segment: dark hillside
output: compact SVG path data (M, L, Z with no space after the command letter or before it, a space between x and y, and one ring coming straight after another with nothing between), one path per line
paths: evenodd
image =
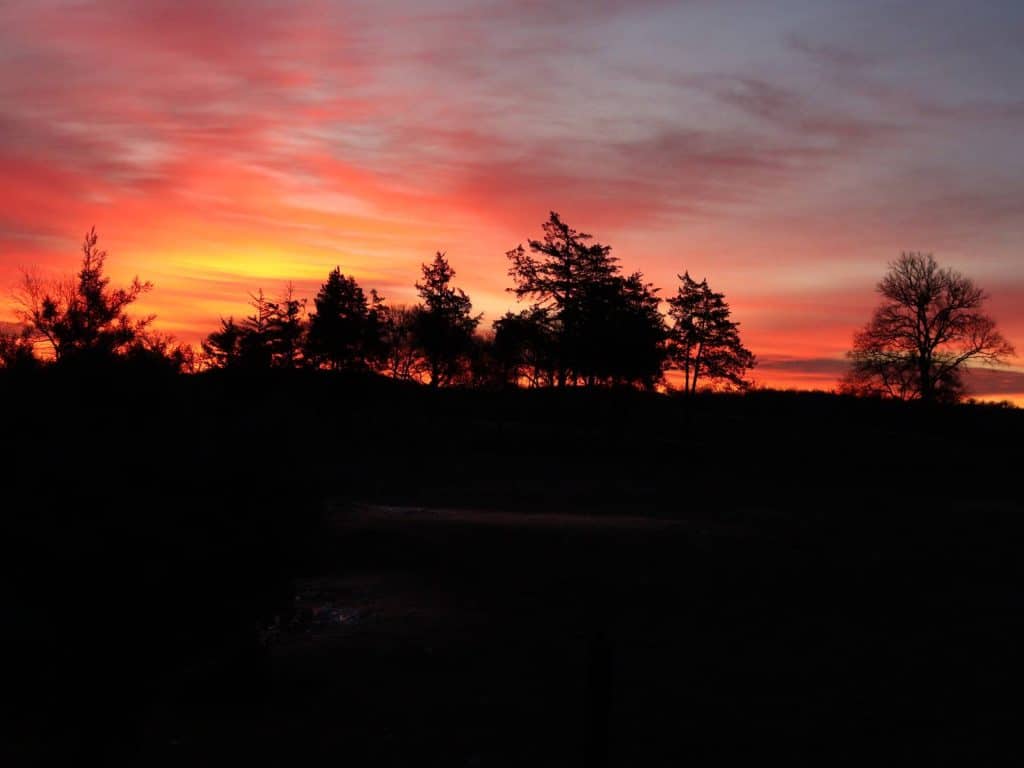
M773 393L675 398L624 391L436 391L377 378L320 374L74 377L50 370L0 381L4 418L5 637L13 641L8 663L11 764L75 763L97 755L107 764L220 764L229 759L280 763L329 751L368 765L654 765L775 753L810 762L926 756L931 763L1006 747L1022 712L1016 700L1022 500L1018 475L1024 412L991 406L923 406L813 394Z

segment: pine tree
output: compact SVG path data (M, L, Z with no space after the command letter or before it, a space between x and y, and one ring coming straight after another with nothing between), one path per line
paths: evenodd
M554 211L543 225L543 239L529 241L529 253L521 246L507 253L517 298L531 297L536 300L529 315L535 318L543 314L558 387L579 384L630 384L651 387L660 379L662 370L664 327L655 290L637 273L624 277L609 245L591 242L592 236L569 227ZM511 332L524 330L521 322L527 315L506 318L498 350L504 353L503 347Z
M590 242L592 236L569 227L553 210L543 226L543 239L529 241L529 253L521 245L506 254L511 263L509 274L514 282L513 291L518 298L531 297L537 300L535 307L550 311L554 336L558 386L587 378L588 369L592 368L593 352L601 343L593 323L597 306L608 291L618 272L617 259L612 255L610 246Z
M702 378L742 389L749 384L744 378L745 372L756 364L755 357L741 343L737 323L730 319L731 311L722 293L713 292L705 279L698 283L686 272L678 277L681 282L676 295L668 300L670 317L673 321L669 333L669 363L684 374L684 392L695 393Z
M482 315L473 315L471 301L462 289L449 287L455 274L444 253L438 252L431 263L422 265L422 282L415 283L422 302L414 311L413 332L416 346L422 354L431 387L436 387L450 384L456 380L466 365L473 341L473 335Z
M241 355L240 349L243 332L242 328L235 322L233 316L227 319L221 318L221 326L219 330L211 332L201 343L201 347L206 365L213 368L233 368L238 365Z
M641 273L637 272L625 277L618 277L613 282L608 301L602 309L601 321L604 327L597 337L601 339L601 345L595 353L595 372L613 384L630 384L652 389L661 381L666 352L665 348L666 330L663 318L659 310L660 300L652 284L645 282Z
M493 323L494 337L493 345L495 363L500 367L499 376L506 384L517 385L522 381L529 387L552 386L556 380L554 356L554 338L550 311L543 307L535 306L516 313L508 312Z
M289 283L280 299L269 303L269 313L266 330L271 366L278 368L296 368L302 363L304 342L306 327L302 317L306 301L295 297L293 285Z
M33 335L49 343L57 361L73 358L87 358L94 361L107 360L121 356L146 333L155 316L131 319L125 310L153 285L135 278L127 288L110 289L110 279L103 273L107 253L97 247L98 237L93 227L85 236L82 246L82 264L75 280L49 287L30 275L26 275L19 300L22 306L21 319L31 328Z
M315 310L310 316L307 344L307 355L318 365L336 370L365 368L369 360L377 358L381 352L376 348L379 344L382 300L372 290L370 303L353 276L344 276L337 266L330 273L314 299Z
M251 294L249 303L253 310L253 314L246 317L240 325L241 331L239 342L239 364L246 368L259 369L271 367L272 357L272 349L270 333L271 320L274 309L272 302L266 298L261 287L255 294Z

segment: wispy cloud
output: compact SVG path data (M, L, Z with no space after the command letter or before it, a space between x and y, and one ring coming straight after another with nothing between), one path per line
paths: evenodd
M243 312L246 291L292 280L309 292L336 263L399 300L410 300L417 266L437 248L448 249L467 288L492 316L506 308L504 250L533 235L550 208L614 245L623 259L668 288L686 266L703 272L732 299L752 343L770 356L788 348L799 361L830 359L843 349L873 300L871 285L901 248L923 248L1000 288L995 306L1009 335L1024 339L1024 288L1008 279L1019 270L1024 167L1016 144L1024 114L1019 37L1024 15L1015 3L892 3L692 1L474 0L202 0L40 0L0 4L0 282L10 284L20 265L70 271L81 231L96 223L118 278L138 273L158 282L149 306L191 339L224 315ZM822 376L815 363L806 361L802 376Z

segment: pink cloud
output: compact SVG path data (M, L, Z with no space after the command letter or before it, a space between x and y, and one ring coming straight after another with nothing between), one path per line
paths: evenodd
M730 59L709 43L685 49L675 41L691 18L719 18L736 35L744 30L725 3L621 2L343 2L107 0L88 4L43 0L0 7L0 283L10 285L23 264L71 272L81 231L96 223L118 277L153 277L158 289L146 299L175 331L195 338L221 314L240 314L248 289L275 289L291 277L307 292L335 263L399 300L410 300L418 264L437 249L448 250L466 287L490 316L510 306L503 251L535 235L550 208L614 246L627 267L641 269L670 293L676 272L693 265L729 296L754 351L809 360L835 358L871 309L873 283L901 248L928 249L1003 289L1023 231L1018 162L981 141L1019 124L1023 99L996 93L940 98L906 78L885 77L877 57L857 50L862 41L825 42L781 27L776 46ZM1024 345L1024 295L1016 288L993 297L1001 324ZM995 156L966 165L954 155L965 145Z

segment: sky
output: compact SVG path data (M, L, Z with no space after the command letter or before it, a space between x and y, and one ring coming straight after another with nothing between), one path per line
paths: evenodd
M191 343L215 328L222 316L244 317L248 292L279 293L288 281L309 298L335 265L395 303L413 303L420 264L444 250L486 324L514 306L504 253L539 233L550 210L612 248L627 270L639 269L668 296L684 269L726 294L746 344L761 360L752 377L761 386L833 388L854 333L879 299L873 288L900 251L924 251L975 279L990 295L987 307L1011 342L1024 352L1024 8L1020 0L376 0L0 0L0 320L14 316L9 298L24 268L55 277L76 270L83 233L95 225L116 281L137 275L156 284L137 309L158 314L157 327ZM1007 372L974 378L975 395L1024 402L1024 358Z

